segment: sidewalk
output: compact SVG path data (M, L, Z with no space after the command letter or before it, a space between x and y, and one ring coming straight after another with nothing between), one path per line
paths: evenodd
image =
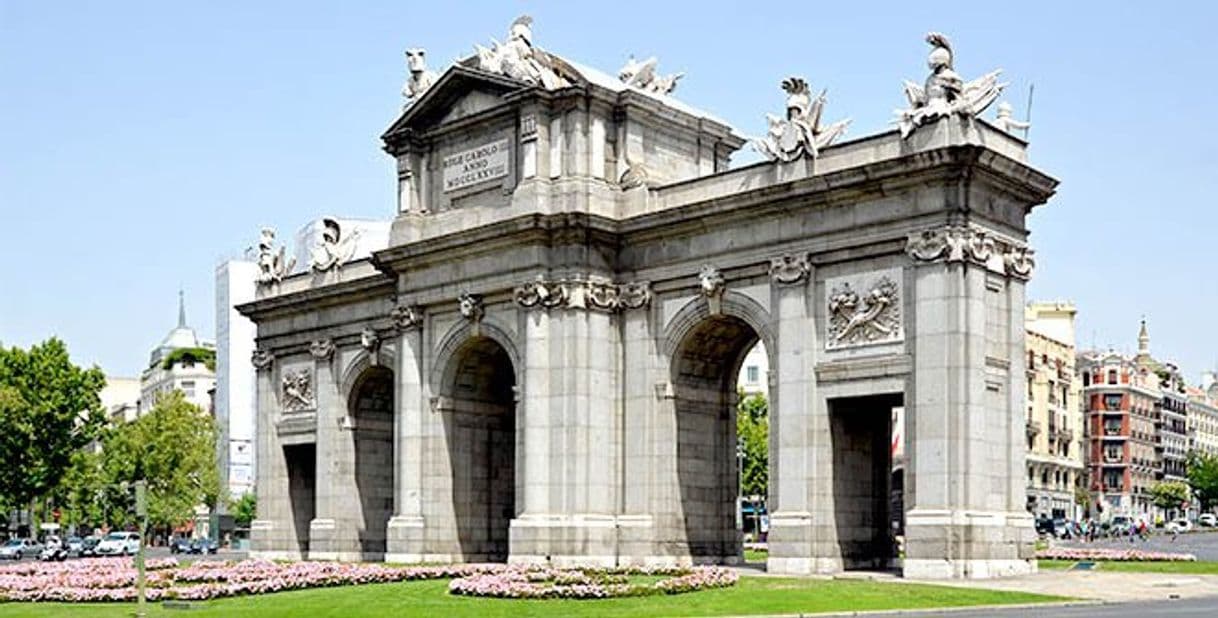
M1105 572L1099 571L1042 571L1033 575L983 580L928 581L902 579L897 581L945 585L949 586L1025 592L1110 602L1123 602L1194 598L1218 596L1218 575Z

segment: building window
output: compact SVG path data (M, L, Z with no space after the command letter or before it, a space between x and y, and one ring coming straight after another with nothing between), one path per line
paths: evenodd
M195 397L195 383L192 379L191 381L181 381L181 389L185 395L189 399Z
M1116 411L1121 409L1122 395L1118 394L1104 394L1104 404L1105 410Z
M755 365L751 365L746 368L746 380L750 383L757 383L759 380L759 367Z

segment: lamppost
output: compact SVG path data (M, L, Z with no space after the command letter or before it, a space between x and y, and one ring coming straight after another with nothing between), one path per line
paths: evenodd
M741 437L737 437L736 451L737 467L737 490L735 514L735 521L736 529L743 534L743 516L742 512L743 500L743 489L742 485L743 477L744 446L744 442Z
M145 539L147 527L147 518L148 514L146 493L147 487L146 480L139 480L134 483L136 514L139 522L138 547L136 558L137 576L137 608L136 617L141 618L146 617L146 589L145 566Z

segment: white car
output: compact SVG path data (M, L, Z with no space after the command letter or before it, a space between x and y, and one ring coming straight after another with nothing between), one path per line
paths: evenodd
M24 557L29 556L37 556L43 549L42 545L36 541L31 539L25 539L15 538L10 539L0 546L0 558L7 559L20 560Z
M1218 516L1213 513L1204 513L1199 516L1198 520L1198 524L1203 527L1218 527Z
M104 536L95 549L96 556L134 555L138 552L140 544L140 538L138 533L134 532L113 532Z
M1192 528L1191 522L1185 518L1177 518L1168 523L1166 527L1167 531L1174 533L1189 532Z

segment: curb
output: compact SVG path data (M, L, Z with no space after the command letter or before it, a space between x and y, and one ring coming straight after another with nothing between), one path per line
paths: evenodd
M939 614L961 613L976 611L998 610L1049 609L1108 605L1116 603L1099 600L1072 600L1057 602L1005 604L994 604L963 606L916 608L879 610L861 610L826 612L751 615L732 616L727 618L830 618L860 616L887 616L924 615L933 612Z

